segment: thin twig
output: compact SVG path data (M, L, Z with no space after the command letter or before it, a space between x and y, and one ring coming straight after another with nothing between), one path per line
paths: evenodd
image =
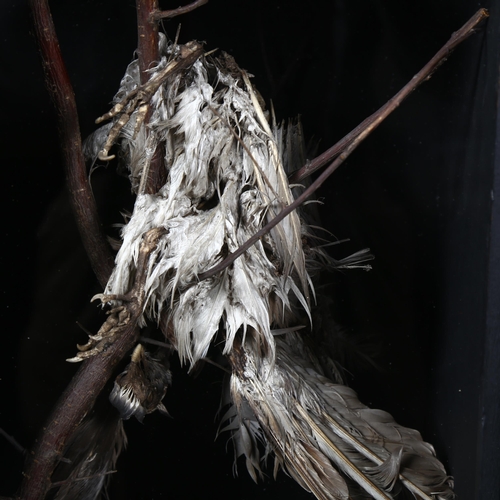
M185 6L181 6L176 9L169 10L165 11L156 10L151 12L150 17L151 20L156 22L162 19L171 18L188 13L209 2L206 0L197 0Z
M1 428L0 429L0 435L4 437L15 449L15 450L21 454L26 454L27 450L20 444L17 441L14 437L10 435Z
M480 9L461 29L453 33L450 39L436 54L418 74L414 76L410 82L397 94L390 100L330 148L312 160L306 163L302 168L291 174L289 179L291 184L299 182L321 168L337 156L366 128L372 125L378 118L382 114L389 110L386 116L402 103L421 83L431 77L434 72L447 58L458 44L459 44L471 35L478 24L489 16L487 9Z
M48 89L55 103L58 113L58 124L61 141L67 185L70 195L73 210L82 241L92 267L101 285L104 286L110 276L113 266L113 255L105 237L88 180L82 149L77 110L73 90L62 57L52 18L47 0L31 0L31 6L37 38L39 43Z
M211 277L220 272L230 265L249 248L298 207L321 186L326 179L339 167L364 139L384 121L403 101L410 94L421 84L430 78L434 72L447 58L456 46L466 39L473 33L477 25L489 15L486 9L481 9L461 28L452 34L450 39L436 54L402 89L374 114L368 118L330 150L336 149L336 153L328 155L325 153L317 158L323 158L317 162L316 169L323 165L339 152L344 150L299 197L292 203L286 207L272 220L236 250L215 266L198 276L200 281ZM298 178L302 178L312 173L310 172Z

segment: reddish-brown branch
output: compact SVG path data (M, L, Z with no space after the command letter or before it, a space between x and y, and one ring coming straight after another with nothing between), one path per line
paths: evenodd
M72 435L80 423L93 406L97 397L112 374L118 363L135 344L140 333L136 326L139 309L130 320L128 328L122 331L116 341L104 352L84 362L62 395L40 439L35 445L28 458L29 462L23 474L23 482L17 497L22 500L43 500L51 486L51 477L54 469L62 455L65 444Z
M47 81L47 86L55 103L58 113L58 122L63 154L64 166L73 209L82 240L93 269L100 283L104 286L108 279L113 266L113 258L111 250L104 235L95 203L88 180L86 167L83 156L77 110L73 91L62 57L47 0L31 0L31 6L38 40Z
M113 258L100 225L96 205L89 186L82 150L76 105L71 84L65 68L47 0L31 0L35 28L40 46L48 86L57 107L67 182L83 243L97 277L103 287L107 281L113 268ZM129 304L130 318L129 323L123 327L116 339L105 351L84 362L61 397L47 425L29 457L22 484L17 497L24 500L41 500L45 497L51 485L51 476L67 442L85 416L92 408L98 395L112 374L116 366L136 342L139 335L137 320L142 311L140 300L134 300ZM158 59L157 26L148 21L153 5L144 17L146 22L139 23L139 39L144 41L141 47L143 56L139 55L140 64L143 71ZM136 287L141 288L142 284L136 282ZM137 7L142 14L145 9Z
M158 28L158 23L151 20L150 17L151 12L158 10L158 0L137 0L136 3L138 32L138 45L137 52L140 71L141 84L145 84L149 78L148 70L159 60L159 52L158 43L159 39Z
M65 445L85 416L93 407L95 400L113 373L116 366L137 341L140 331L136 324L143 310L144 298L144 286L149 256L156 246L158 239L164 232L163 228L155 228L145 234L141 243L137 265L137 271L133 287L122 299L128 315L127 321L117 326L113 335L101 352L85 361L61 397L40 439L31 453L18 498L24 500L43 500L51 486L51 477L57 463L62 456Z
M141 79L143 85L148 81L149 77L148 71L159 59L159 48L158 21L164 18L170 18L187 13L208 2L208 0L198 0L188 5L173 10L165 11L160 11L158 3L158 0L136 0L136 4L138 25L138 47L137 51L138 55ZM164 145L159 145L156 150L151 160L147 174L144 192L148 194L154 194L166 183L166 172L164 160L165 156ZM151 111L149 109L145 121L146 127L150 117Z
M331 158L343 151L299 197L292 203L284 208L279 214L234 252L227 256L222 262L198 276L200 280L206 279L223 270L230 265L249 248L299 206L320 187L323 183L345 160L368 135L374 130L422 83L430 78L434 72L446 59L457 45L466 39L473 33L477 25L489 15L486 9L481 9L461 28L452 34L451 38L421 70L392 98L375 113L368 118L343 139L329 150L315 160L316 169L328 162ZM309 171L293 177L299 179L311 174L309 163Z
M397 94L390 100L329 149L327 150L295 172L290 177L290 182L295 184L299 182L321 168L338 155L353 142L356 137L364 130L369 127L378 120L381 115L387 116L397 107L424 81L430 78L435 70L444 62L454 49L458 45L473 33L476 26L489 15L487 9L480 9L476 13L461 29L453 33L450 39L408 84Z
M181 6L176 9L164 11L156 10L151 13L151 20L158 21L162 19L171 18L184 14L188 13L209 2L207 0L197 0L185 6Z
M140 72L141 84L146 84L150 76L147 71L159 61L159 49L158 44L159 40L158 27L158 22L151 18L151 13L158 11L158 0L136 0L137 19L138 31L138 46L137 50ZM145 192L149 194L153 194L157 192L166 181L166 172L164 166L164 148L161 146L156 149L151 161L148 172L148 177L145 186ZM149 121L151 113L149 109L145 121L145 126Z

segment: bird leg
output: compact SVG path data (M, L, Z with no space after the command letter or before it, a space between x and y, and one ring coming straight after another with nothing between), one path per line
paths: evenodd
M91 300L100 299L103 304L116 301L120 301L122 303L111 308L107 313L108 316L96 335L89 335L89 341L83 345L76 345L79 351L75 357L67 359L68 362L78 362L103 352L111 345L130 322L131 317L138 317L143 310L144 300L144 284L149 256L155 248L160 237L166 232L164 228L155 228L143 234L143 238L140 248L136 274L132 288L128 293L121 295L112 294L108 295L104 294L97 294Z
M202 55L203 51L201 44L191 41L184 45L179 46L178 54L172 61L168 62L165 68L144 84L136 88L130 92L107 113L95 120L97 124L120 115L119 119L112 126L102 150L98 153L98 158L103 161L109 161L114 159L115 155L109 155L109 151L123 128L129 121L133 113L137 110L136 121L134 135L138 132L143 123L148 111L150 101L153 96L169 76L190 66Z

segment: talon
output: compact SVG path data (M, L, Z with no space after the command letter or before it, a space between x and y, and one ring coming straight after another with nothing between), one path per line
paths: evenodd
M84 360L94 356L102 352L104 349L103 347L95 346L94 348L82 352L78 352L75 357L66 359L67 362L76 363Z
M75 356L76 357L66 359L67 362L73 363L77 363L83 361L84 358L81 357Z
M105 150L101 150L98 154L98 159L102 161L110 161L112 160L117 156L113 155L109 155L107 151Z
M95 295L91 298L91 302L94 302L96 300L100 300L102 304L105 304L109 302L118 300L122 301L126 301L127 299L127 295L108 294L100 293ZM109 311L113 312L116 308Z
M96 300L100 300L102 301L105 295L102 293L100 293L95 295L91 298L90 302L94 302Z
M77 344L77 348L80 352L84 352L89 350L92 346L92 344L91 342L87 342L89 343L83 345L79 344Z

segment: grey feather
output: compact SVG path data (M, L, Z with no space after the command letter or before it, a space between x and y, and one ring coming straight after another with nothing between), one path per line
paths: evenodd
M276 359L272 367L255 349L251 342L247 342L238 355L233 356L233 376L231 390L237 409L243 400L250 408L283 467L307 489L321 499L347 498L341 486L335 494L331 483L349 485L352 480L374 498L382 499L393 498L393 489L407 489L419 498L453 498L453 482L437 459L431 445L423 441L418 431L399 426L387 412L371 409L360 403L354 391L343 385L333 383L321 374L320 363L304 343L300 334L289 333L276 338ZM319 484L315 464L323 463Z
M453 483L434 453L432 446L422 440L418 432L398 425L389 414L363 406L353 391L340 383L341 377L335 360L329 359L329 352L316 352L307 344L305 334L295 332L306 315L312 324L313 277L326 267L339 268L365 267L371 256L366 250L338 261L331 259L317 242L312 229L293 212L219 275L200 282L198 276L222 261L294 199L284 170L297 168L302 135L299 128L270 126L265 110L247 75L227 54L215 59L201 57L182 73L172 73L155 91L149 102L151 118L147 126L141 121L139 109L113 119L112 125L98 131L85 150L94 158L99 145L108 144L118 125L124 124L115 140L127 165L133 190L138 194L132 215L122 232L123 241L105 293L119 295L127 293L134 278L142 235L155 227L165 230L151 256L145 282L145 300L141 326L150 320L159 322L163 312L168 315L169 337L183 362L191 366L204 357L217 334L223 337L222 353L230 359L233 372L230 382L231 407L225 415L225 429L232 432L236 456L245 455L248 471L255 481L261 474L261 462L273 451L277 461L297 482L321 500L364 498L391 499L399 491L409 491L417 497L451 499ZM142 188L153 152L160 143L165 149L166 184L155 194L145 194ZM159 78L183 49L160 39L161 61L150 70L152 79ZM137 63L130 64L114 102L123 102L140 86ZM139 411L128 392L117 394L120 402L126 401L126 417ZM286 333L273 335L275 328Z

